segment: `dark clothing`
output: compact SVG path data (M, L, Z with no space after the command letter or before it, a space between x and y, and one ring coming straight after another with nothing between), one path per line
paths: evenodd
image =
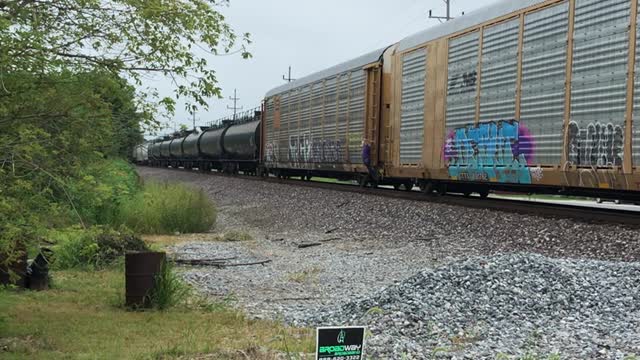
M367 168L369 177L371 181L377 181L377 173L375 169L371 166L371 146L368 144L364 144L362 150L362 159L364 164Z
M371 163L371 148L369 144L365 144L362 149L362 159L365 166L370 167Z

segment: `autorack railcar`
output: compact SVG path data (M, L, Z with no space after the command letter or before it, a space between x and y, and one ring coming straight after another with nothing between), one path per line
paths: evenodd
M638 198L640 154L640 131L633 121L640 99L638 32L638 0L510 0L499 2L409 37L389 47L279 87L267 93L264 103L262 163L272 174L314 175L356 178L367 172L360 159L361 140L370 141L372 162L380 174L381 183L413 182L426 191L454 192L487 194L491 190L502 190L626 198Z

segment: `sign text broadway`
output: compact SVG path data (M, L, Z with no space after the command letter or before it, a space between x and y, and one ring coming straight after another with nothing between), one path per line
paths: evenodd
M317 333L317 345L316 358L319 360L359 360L363 359L364 349L364 337L365 327L335 327L333 328L318 328Z

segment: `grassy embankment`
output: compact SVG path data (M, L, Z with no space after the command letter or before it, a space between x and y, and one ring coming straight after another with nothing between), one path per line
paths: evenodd
M105 252L97 234L106 232L113 234L114 230L103 230L102 227L117 228L124 225L138 233L163 234L202 232L209 230L215 222L216 209L204 193L180 186L163 184L148 184L138 192L119 202L117 211L110 212L109 223L86 230L79 228L52 231L49 236L57 243L54 247L64 260L54 264L52 290L36 292L0 288L0 359L159 359L188 358L205 353L208 359L274 359L274 351L295 353L312 350L313 336L310 330L288 328L277 322L248 320L225 302L208 302L191 291L178 305L166 310L130 311L124 307L124 269L122 256L109 264L105 262L111 253ZM147 245L160 250L169 243L159 242ZM222 241L231 241L226 234L213 238ZM170 244L176 244L175 236Z
M47 292L22 292L8 291L0 292L0 308L4 309L0 315L0 358L5 359L171 359L186 355L207 354L220 359L246 359L243 353L249 353L260 346L279 351L299 352L311 350L313 336L308 330L288 328L273 322L249 320L223 303L209 304L196 300L165 311L132 312L123 308L124 276L122 267L99 271L85 271L71 270L54 272L55 287ZM257 358L270 359L265 350L261 355L254 354Z

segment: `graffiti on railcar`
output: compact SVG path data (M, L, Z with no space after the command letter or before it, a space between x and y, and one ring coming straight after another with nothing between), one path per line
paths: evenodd
M573 121L569 123L567 147L568 159L571 165L583 165L603 167L608 166L622 166L623 162L624 130L622 126L610 123L606 124L597 122L591 123L584 128L580 128L577 122Z
M331 164L332 163L342 163L343 159L344 141L331 139L310 139L310 134L306 133L301 135L293 135L289 137L288 152L289 161L294 164L317 163ZM269 161L269 146L267 149L267 161Z
M343 140L323 139L313 139L310 143L310 156L307 162L318 163L342 163L342 153L344 145Z
M324 158L323 162L328 163L341 163L341 157L343 144L342 140L324 140L324 150L323 152Z
M474 71L457 74L452 76L449 85L449 89L448 94L450 95L467 93L476 91L477 73L474 69Z
M564 186L579 187L587 187L605 189L622 189L633 190L632 186L629 182L629 178L626 176L613 169L600 169L595 166L588 168L581 168L574 171L570 169L571 164L568 160L564 165L563 170L564 179L562 183Z
M265 161L268 162L277 162L278 160L277 156L279 149L278 144L276 143L267 143L265 146Z
M299 141L298 142L299 138L297 135L293 135L289 137L289 141L288 154L289 161L294 163L299 162L301 157Z
M526 127L516 120L490 122L470 125L453 130L446 139L444 155L450 177L455 180L531 184L533 175L529 166L533 161L535 150L532 136ZM536 181L542 180L543 171L537 169L533 171Z
M543 169L539 166L538 167L532 168L530 170L531 176L534 181L536 181L541 182L544 177L544 173Z
M308 162L315 163L321 163L323 158L323 141L320 139L313 139L311 140L310 149L310 155L308 161Z
M309 161L310 147L309 137L309 133L304 133L300 135L293 135L289 137L289 158L291 162L296 163L305 163Z

